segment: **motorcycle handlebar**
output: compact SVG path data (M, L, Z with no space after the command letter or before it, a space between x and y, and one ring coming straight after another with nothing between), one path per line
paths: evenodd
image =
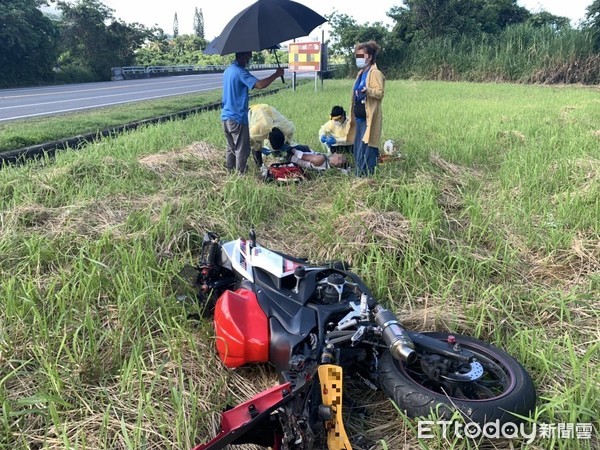
M204 237L202 247L202 258L201 265L208 266L215 266L215 259L219 246L219 242L220 238L217 234L212 232L207 232Z

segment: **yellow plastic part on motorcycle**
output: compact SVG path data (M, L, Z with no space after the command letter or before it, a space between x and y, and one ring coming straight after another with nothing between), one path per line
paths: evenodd
M321 387L322 401L324 405L328 406L332 409L333 415L332 420L326 421L325 425L328 431L327 444L328 442L328 450L352 450L352 448L344 428L342 416L343 371L341 366L327 364L319 365L318 372Z

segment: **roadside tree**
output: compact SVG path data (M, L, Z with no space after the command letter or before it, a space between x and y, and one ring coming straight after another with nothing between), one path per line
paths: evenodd
M44 0L1 0L0 5L0 16L1 20L0 33L0 86L11 86L20 84L41 82L52 79L52 70L55 64L57 55L56 46L58 31L55 23L41 12L39 7L48 4Z

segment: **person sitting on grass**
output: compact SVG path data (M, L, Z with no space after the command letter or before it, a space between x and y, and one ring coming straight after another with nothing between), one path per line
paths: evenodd
M347 137L350 126L350 121L347 119L345 110L340 106L334 106L331 111L330 120L321 126L319 133L319 139L331 152L331 147L337 145L347 143Z

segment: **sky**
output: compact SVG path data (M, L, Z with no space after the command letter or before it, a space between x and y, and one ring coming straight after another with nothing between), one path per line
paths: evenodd
M156 24L168 34L172 34L174 17L177 12L179 34L191 34L193 30L193 15L196 7L202 10L204 20L205 38L210 40L219 34L231 18L256 0L114 0L102 0L104 4L115 10L114 15L128 23L138 22L150 27ZM323 15L329 14L335 11L354 17L359 24L379 21L390 26L393 22L385 14L393 6L402 4L401 0L296 0ZM544 10L558 16L569 17L574 25L584 18L587 8L594 0L518 0L518 4L525 7L533 12ZM328 30L326 25L316 29L310 36L320 38L322 29Z

